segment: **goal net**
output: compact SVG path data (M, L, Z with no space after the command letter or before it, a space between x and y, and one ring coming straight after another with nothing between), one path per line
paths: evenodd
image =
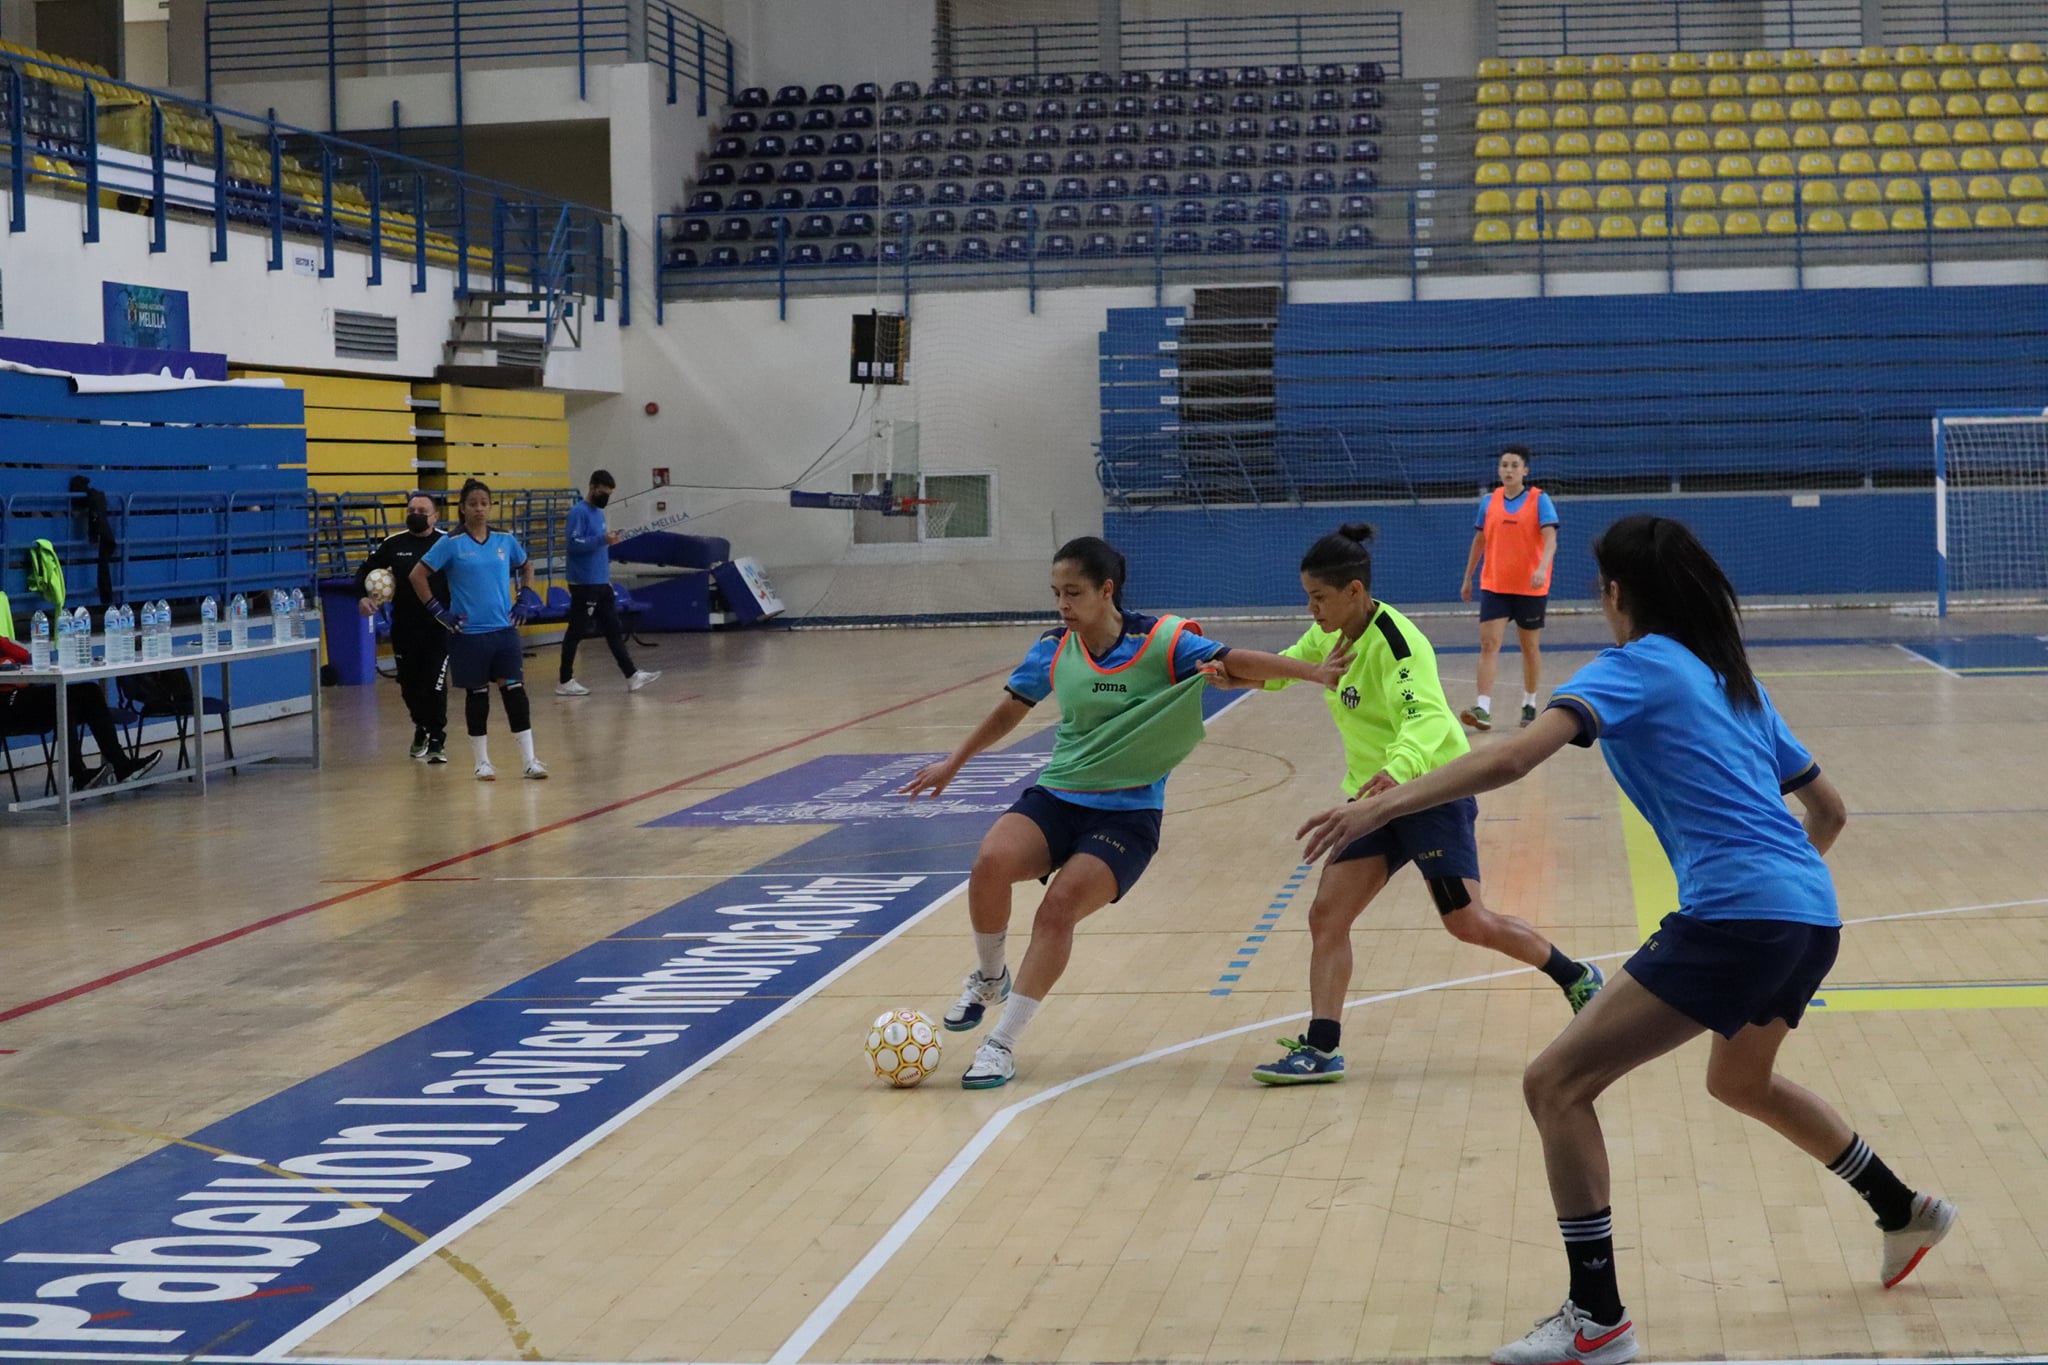
M2044 600L2048 595L2048 463L2048 410L1990 410L1943 412L1934 419L1936 545L1939 570L1937 610L1944 617L1954 608Z

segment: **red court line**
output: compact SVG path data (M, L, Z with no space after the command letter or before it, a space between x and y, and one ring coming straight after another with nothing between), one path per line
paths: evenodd
M428 878L433 873L698 783L705 779L802 746L822 738L1007 673L1008 669L997 669L819 730L638 794L439 860L431 864L244 925L67 989L0 1011L0 1024L29 1015L286 922L408 882Z

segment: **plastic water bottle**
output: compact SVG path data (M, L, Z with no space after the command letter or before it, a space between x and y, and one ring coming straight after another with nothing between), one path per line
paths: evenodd
M89 613L85 607L81 606L75 610L75 633L74 637L77 660L76 667L89 668L95 664L95 652L93 642L93 623Z
M276 639L281 642L297 639L297 620L292 605L290 590L280 588L272 591L273 612L279 617L279 625L276 634Z
M174 654L172 608L167 599L159 599L157 609L159 644L159 658L168 659Z
M133 643L133 634L127 623L127 607L119 605L107 609L103 616L103 626L105 637L106 657L105 662L111 665L127 662L129 653Z
M31 632L31 667L40 670L51 668L54 661L51 626L48 614L39 609L33 614Z
M292 588L291 595L294 639L303 640L310 638L312 633L309 629L308 624L306 596L301 588Z
M245 594L237 592L230 602L229 611L230 644L232 649L239 650L249 647L250 608Z
M160 656L159 604L153 600L145 600L140 609L139 616L140 632L138 657L144 661L155 662Z
M200 610L201 630L201 653L213 653L219 650L219 610L217 600L210 595L203 599Z

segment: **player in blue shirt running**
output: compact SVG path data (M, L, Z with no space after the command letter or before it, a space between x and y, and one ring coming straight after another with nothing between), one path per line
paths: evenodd
M1746 659L1733 587L1702 544L1677 520L1639 514L1617 521L1595 544L1604 613L1618 647L1603 652L1562 686L1538 720L1510 741L1467 756L1376 797L1325 812L1303 826L1308 858L1319 857L1403 814L1516 782L1567 744L1599 745L1618 783L1655 831L1677 875L1680 906L1527 1070L1523 1089L1539 1132L1570 1269L1570 1295L1558 1313L1492 1355L1497 1365L1619 1365L1637 1353L1636 1334L1617 1294L1607 1153L1593 1102L1616 1080L1706 1031L1714 1032L1705 1079L1710 1095L1771 1127L1845 1179L1872 1208L1883 1233L1882 1284L1897 1285L1954 1224L1955 1205L1902 1183L1826 1100L1775 1073L1775 1057L1834 962L1840 933L1834 886L1822 857L1847 822L1844 800L1777 714ZM1803 823L1785 805L1786 794L1800 802Z
M466 719L479 781L495 780L496 772L488 756L489 686L496 682L528 779L546 779L547 770L534 753L529 699L523 684L523 657L518 630L538 606L532 565L519 541L508 533L489 529L491 491L485 483L469 478L461 489L461 530L441 538L415 566L408 581L434 618L452 633L448 662L450 682L465 692ZM444 572L452 604L444 604L433 598L430 577L436 571ZM516 571L521 586L515 595L511 584Z

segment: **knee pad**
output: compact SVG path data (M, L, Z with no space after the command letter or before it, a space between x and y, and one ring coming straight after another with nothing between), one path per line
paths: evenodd
M481 736L487 733L489 706L489 688L467 689L465 704L467 731L471 736Z
M510 729L516 734L531 729L530 699L523 686L515 682L504 686L502 695Z
M1426 880L1426 885L1440 915L1448 915L1469 906L1473 901L1461 878L1431 878Z

